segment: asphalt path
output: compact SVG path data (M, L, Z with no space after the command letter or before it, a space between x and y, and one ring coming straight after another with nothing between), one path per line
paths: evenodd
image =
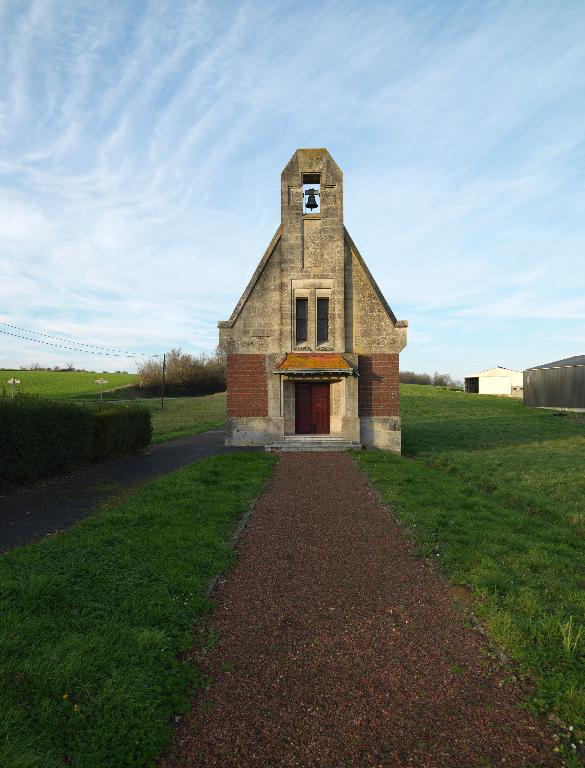
M92 513L100 504L127 489L210 456L247 450L259 450L254 448L233 448L224 446L225 430L215 430L153 446L140 454L84 467L66 475L40 482L28 487L0 495L0 553L64 530L80 519Z

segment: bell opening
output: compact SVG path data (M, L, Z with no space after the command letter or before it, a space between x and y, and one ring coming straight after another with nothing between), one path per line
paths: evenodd
M303 200L303 214L320 214L320 174L311 173L311 174L302 174Z

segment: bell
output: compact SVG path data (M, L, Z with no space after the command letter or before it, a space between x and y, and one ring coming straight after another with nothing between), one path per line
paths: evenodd
M305 193L308 198L305 207L310 210L313 210L319 207L316 198L316 190L311 188Z

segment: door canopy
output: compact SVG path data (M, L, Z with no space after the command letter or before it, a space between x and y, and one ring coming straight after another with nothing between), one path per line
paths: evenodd
M331 353L287 353L282 361L278 364L274 370L275 374L292 376L315 375L322 375L349 376L353 375L357 376L357 373L350 364L341 354Z

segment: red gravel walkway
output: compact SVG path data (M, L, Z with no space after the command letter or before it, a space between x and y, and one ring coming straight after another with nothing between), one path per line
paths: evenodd
M221 638L211 652L194 660L214 679L208 692L195 702L193 711L178 727L172 749L160 764L166 768L193 766L225 768L312 766L371 768L375 766L457 768L476 766L557 766L551 740L541 723L516 706L521 694L508 669L489 661L482 635L467 626L444 584L428 565L413 557L398 528L370 489L349 456L341 453L283 454L274 475L257 504L239 546L239 561L227 579L219 584L211 625Z

